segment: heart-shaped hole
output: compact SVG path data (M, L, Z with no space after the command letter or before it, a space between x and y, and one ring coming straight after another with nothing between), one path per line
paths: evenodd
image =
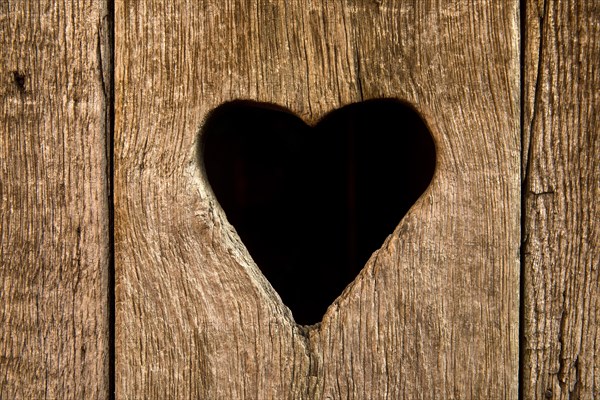
M312 127L290 111L277 105L240 100L229 102L214 109L207 118L201 132L200 153L208 180L230 223L234 226L256 263L292 312L298 324L313 324L319 322L328 307L361 270L372 253L378 249L430 183L435 169L435 146L427 126L413 108L396 99L377 99L349 105L331 112Z

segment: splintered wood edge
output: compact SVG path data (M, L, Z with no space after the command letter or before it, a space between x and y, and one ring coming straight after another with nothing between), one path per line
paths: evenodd
M284 318L292 324L295 324L292 314L288 307L284 305L280 297L254 261L242 241L234 227L230 224L223 209L217 200L204 172L204 168L199 151L199 141L202 133L198 133L189 153L187 165L185 169L186 178L190 183L190 189L196 191L200 199L200 203L205 206L222 223L224 236L222 243L226 249L228 249L235 260L246 272L251 281L263 296L271 301ZM200 219L202 213L197 212L196 214Z

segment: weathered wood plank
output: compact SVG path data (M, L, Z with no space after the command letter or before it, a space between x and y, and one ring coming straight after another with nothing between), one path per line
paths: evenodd
M108 397L109 366L108 271L109 249L107 180L107 98L108 54L106 46L106 2L2 1L0 5L0 323L0 399L99 399Z
M600 57L600 2L583 0L563 2L554 0L527 1L525 10L524 61L523 187L524 205L523 249L524 253L524 297L523 390L525 399L600 399L600 263L598 222L599 216L600 156L598 134L600 127L599 99L600 73L598 69Z
M116 1L116 38L115 203L117 283L116 370L118 398L249 398L261 399L396 398L517 398L520 222L519 53L518 2L352 1L174 1L143 0L132 2ZM298 327L246 251L215 200L198 165L195 143L201 123L211 109L229 99L246 98L282 104L312 122L332 109L358 100L385 96L402 98L415 105L430 125L438 147L438 169L431 186L344 294L334 303L319 326Z

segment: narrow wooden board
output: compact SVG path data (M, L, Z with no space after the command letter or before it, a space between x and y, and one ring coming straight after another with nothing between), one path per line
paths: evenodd
M600 2L586 0L568 1L547 0L543 1L527 1L525 9L524 60L523 186L524 202L523 252L524 258L524 304L523 399L600 399L600 251L599 208L600 188L600 112L599 108L600 88Z
M109 213L107 187L107 98L109 70L107 44L106 2L58 2L46 0L42 1L0 1L0 399L103 399L109 396L109 320L108 307Z
M115 231L117 280L116 385L118 398L313 399L518 398L520 197L519 76L519 14L517 1L488 2L368 1L333 2L320 0L262 1L116 1ZM202 122L210 110L225 101L240 98L277 103L313 122L329 111L349 103L376 97L397 97L412 103L421 113L433 132L438 148L438 170L431 185L353 283L330 308L319 326L299 327L248 254L214 198L199 165L195 144Z

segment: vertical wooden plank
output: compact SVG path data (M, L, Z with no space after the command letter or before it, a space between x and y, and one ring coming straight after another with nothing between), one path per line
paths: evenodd
M108 352L108 271L109 249L107 178L107 98L109 70L107 44L106 2L2 1L0 5L0 358L0 399L99 399L108 397L109 363Z
M583 0L564 2L552 0L538 1L530 0L525 3L524 68L523 178L524 208L523 246L524 252L524 297L523 390L525 399L600 399L600 263L598 222L600 215L598 203L600 179L600 156L598 134L600 130L599 102L600 74L598 68L600 57L600 2Z
M141 0L116 3L115 223L117 276L116 391L119 398L201 398L314 399L517 398L520 216L519 61L518 1L366 1L173 1ZM437 173L429 188L356 279L330 308L320 325L299 327L248 254L214 198L199 164L196 141L203 120L212 108L230 99L245 98L281 104L313 123L330 110L349 103L376 97L398 97L415 105L430 126L438 147Z

